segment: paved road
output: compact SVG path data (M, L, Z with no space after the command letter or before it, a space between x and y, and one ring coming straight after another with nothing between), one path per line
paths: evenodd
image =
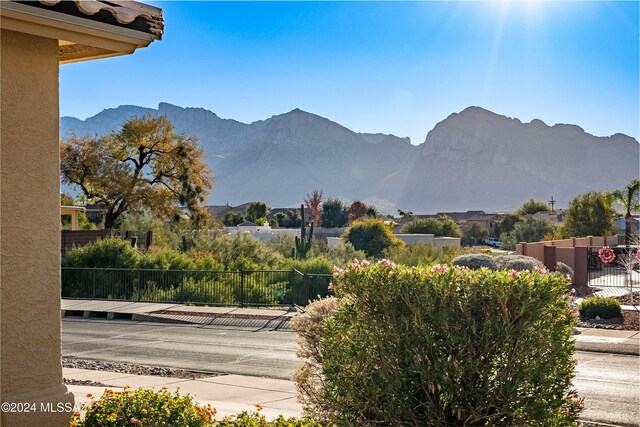
M62 326L63 355L84 358L216 372L289 379L293 369L299 362L295 354L296 338L293 332L256 330L248 328L240 328L142 323L127 321L116 321L63 319ZM580 395L585 398L585 408L581 419L619 425L640 425L640 357L599 353L577 352L576 357L578 363L574 383Z
M292 370L299 361L295 354L296 336L291 332L269 331L263 330L258 332L250 328L240 328L148 323L144 322L66 319L62 320L62 356L74 356L80 358L170 367L201 371L267 377L281 379L290 379Z

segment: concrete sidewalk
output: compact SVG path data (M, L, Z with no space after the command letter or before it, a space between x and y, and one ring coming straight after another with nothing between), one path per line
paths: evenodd
M235 375L227 375L215 376L193 380L158 376L144 376L113 372L68 368L63 368L64 379L87 380L104 384L110 387L102 387L78 385L67 385L68 389L74 394L76 403L81 404L87 404L92 401L89 395L93 396L93 401L98 399L107 388L120 392L125 385L135 389L141 388L159 390L166 386L169 392L175 392L178 388L181 395L190 394L198 403L206 405L210 403L217 411L218 418L244 411L256 411L256 404L261 404L263 408L260 413L271 419L281 414L287 417L300 416L302 408L296 400L296 393L294 383L290 381Z
M62 317L104 318L109 319L127 319L137 321L163 322L259 328L274 330L290 330L290 320L296 313L295 309L276 307L252 308L195 306L180 304L174 304L110 301L61 299Z

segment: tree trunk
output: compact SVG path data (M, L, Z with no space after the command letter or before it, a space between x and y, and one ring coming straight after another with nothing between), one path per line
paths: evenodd
M113 227L115 221L119 215L117 215L110 211L105 212L105 221L104 225L105 229L110 231Z
M629 247L631 243L632 236L633 220L633 216L629 213L627 213L625 217L625 246Z

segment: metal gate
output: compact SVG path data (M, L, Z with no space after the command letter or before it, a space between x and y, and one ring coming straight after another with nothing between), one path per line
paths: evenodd
M611 252L607 251L606 247L588 247L587 258L589 287L596 288L620 288L635 289L640 288L640 267L639 250L637 246L620 246L609 248Z

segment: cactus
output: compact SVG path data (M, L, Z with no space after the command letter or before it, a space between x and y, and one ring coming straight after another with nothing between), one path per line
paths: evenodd
M313 235L313 221L311 224L309 234L307 238L306 234L305 219L304 209L304 205L301 205L301 233L299 237L295 235L295 246L292 250L292 257L299 259L305 259L307 255L311 248L311 244Z

